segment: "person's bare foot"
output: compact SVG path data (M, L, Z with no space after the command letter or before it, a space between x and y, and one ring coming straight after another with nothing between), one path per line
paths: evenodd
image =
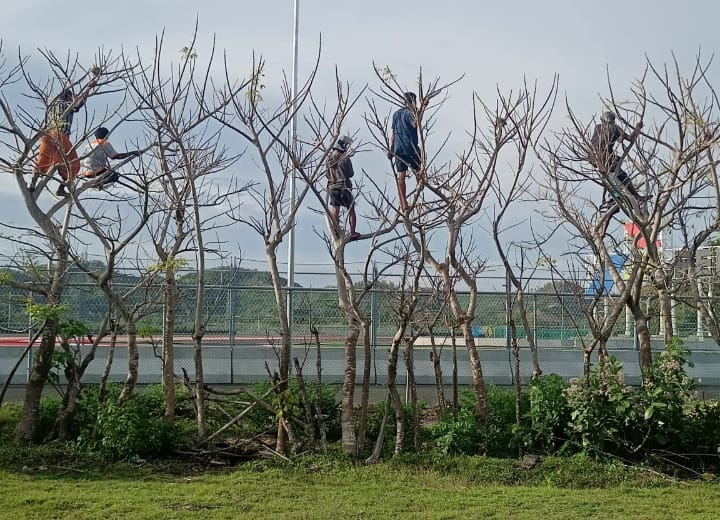
M353 241L359 239L361 236L361 234L357 232L352 232L348 237L348 241Z

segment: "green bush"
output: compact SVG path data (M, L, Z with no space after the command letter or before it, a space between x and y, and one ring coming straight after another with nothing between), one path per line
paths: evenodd
M624 454L630 452L641 438L641 425L637 392L631 387L625 385L624 381L623 364L613 357L609 357L605 362L592 368L590 374L586 377L572 380L565 392L571 411L571 435L585 450L596 450L603 452Z
M0 407L0 435L6 435L9 433L14 431L21 418L22 405L18 403L9 403L5 402Z
M638 388L625 386L621 363L611 357L602 365L594 367L588 377L572 381L565 392L571 411L571 435L584 449L598 453L608 453L634 459L673 452L678 454L693 453L693 457L711 455L716 458L718 453L717 429L720 424L720 415L714 405L700 403L695 392L695 381L686 374L688 352L677 339L667 344L665 350L655 358L646 376L645 384ZM684 464L692 464L692 458L685 458Z
M512 456L518 453L521 441L522 422L519 428L516 419L516 396L514 390L490 385L487 392L486 401L488 415L486 419L480 420L475 417L475 396L473 392L463 391L460 400L460 408L457 413L447 412L429 430L436 450L443 455L456 454L485 454L495 456ZM526 414L529 408L529 400L523 393L520 398L520 407L521 417Z
M78 429L77 445L83 449L96 453L109 460L124 460L135 456L144 457L155 457L168 454L185 440L182 425L177 422L170 424L164 420L164 397L162 391L155 387L149 387L145 391L132 394L122 405L116 404L120 388L113 385L108 387L108 392L105 400L99 404L97 389L93 388L84 389L80 398L76 424Z
M61 398L48 396L43 396L40 401L39 416L39 424L38 422L39 433L38 438L45 439L52 433L62 402Z
M530 386L529 393L530 409L528 415L531 423L527 431L527 445L534 451L540 451L546 453L552 453L562 447L567 439L567 431L571 418L571 411L564 393L566 386L561 377L556 374L550 374L533 379Z

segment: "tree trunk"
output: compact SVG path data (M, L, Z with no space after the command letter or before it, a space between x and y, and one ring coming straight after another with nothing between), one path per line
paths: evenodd
M590 375L591 365L591 358L592 350L588 349L583 349L583 374L586 378Z
M343 384L343 391L341 415L342 447L344 451L348 453L357 454L357 447L358 449L354 416L354 392L356 376L356 367L357 357L356 353L357 341L359 336L360 324L352 313L348 320L348 334L346 338L345 351L345 366Z
M316 346L316 362L317 384L315 395L315 415L317 419L319 428L321 448L324 453L327 449L327 428L321 405L322 393L322 366L321 347L319 339L319 332L315 326L311 326L311 333L314 338Z
M673 336L672 311L670 297L664 278L656 284L656 288L658 295L658 300L660 312L660 318L662 321L662 328L664 332L664 340L666 344L670 341Z
M652 363L651 344L651 338L647 318L643 315L638 315L635 316L636 327L639 344L639 350L640 366L644 381L647 376Z
M438 402L438 407L443 411L446 407L444 392L444 386L442 370L440 357L437 352L435 345L433 344L431 348L430 357L433 364L435 379ZM430 340L434 343L434 338Z
M62 405L55 422L53 434L53 438L56 438L61 441L69 441L72 437L72 424L77 407L77 403L81 390L81 385L80 381L81 375L75 362L71 362L65 369L65 374L67 381L67 386Z
M457 345L455 337L455 327L450 327L451 334L452 356L452 381L453 403L453 409L456 413L459 409L459 399L458 376L457 349Z
M414 371L414 351L413 347L414 339L409 337L406 341L406 347L404 356L407 372L407 382L410 392L410 396L411 412L413 424L413 444L414 450L418 450L420 446L420 427L419 414L417 404L417 390Z
M198 440L202 441L207 437L206 419L204 377L202 349L202 338L204 334L204 326L200 334L193 333L194 360L195 370L195 391L196 419Z
M361 400L361 405L359 413L357 433L358 445L358 452L363 451L366 440L366 436L367 416L368 412L371 374L371 359L370 328L370 324L369 320L365 319L361 322L363 331L363 345L364 355L363 374Z
M532 376L534 378L543 374L539 364L537 348L532 328L530 326L525 307L522 288L518 288L516 292L516 301L520 313L520 317L525 331L528 344L530 348L533 367Z
M472 333L471 320L465 319L461 324L461 329L463 333L470 362L474 393L476 398L475 409L475 414L478 418L485 419L487 416L486 401L486 388L482 371L481 363L479 357Z
M133 317L126 312L123 312L123 317L126 325L128 356L128 370L125 382L122 390L118 398L118 404L122 404L129 398L133 391L137 382L138 374L139 357L137 343L137 331L136 324Z
M174 332L178 295L178 291L174 269L170 266L168 266L165 273L165 304L164 323L163 346L163 385L165 400L165 420L170 423L174 422L176 405L175 392L174 357Z
M393 338L390 348L388 360L388 383L389 398L388 407L391 403L395 411L396 427L396 436L394 452L395 455L402 453L404 446L404 411L402 401L396 386L397 376L397 366L399 350L399 346L404 333L404 327L401 326Z
M55 346L57 333L58 321L57 317L48 317L43 335L35 357L29 379L26 385L24 402L22 412L22 417L15 430L16 437L19 441L32 442L39 442L39 409L43 388L52 364L52 356Z
M266 243L266 254L270 271L279 323L281 340L279 362L279 375L280 379L277 390L278 395L283 395L289 390L289 371L291 351L291 341L287 308L284 296L282 282L279 271L275 251L276 245L272 243ZM281 416L278 422L278 427L275 450L282 454L288 453L288 433L285 426L288 420L286 407L282 405L280 412Z
M107 358L104 370L101 379L98 395L98 399L101 403L105 400L107 384L112 366L113 362L115 348L117 340L117 323L113 322L111 325L112 328L110 342Z

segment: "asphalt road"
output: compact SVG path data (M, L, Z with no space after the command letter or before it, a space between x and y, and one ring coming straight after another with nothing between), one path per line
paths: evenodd
M267 378L266 363L273 371L277 365L277 358L272 347L260 344L235 346L208 344L203 351L205 379L210 384L244 384ZM541 343L538 353L543 373L555 373L566 379L582 375L582 354L578 347L556 341ZM694 353L690 358L695 365L689 369L690 376L700 379L701 386L720 387L720 348L707 340L703 344L689 345ZM511 365L512 360L506 348L480 346L479 353L486 382L502 385L512 384ZM625 377L628 384L640 383L640 376L637 353L628 339L609 343L611 353L624 363ZM342 381L345 365L344 349L337 347L322 347L322 379L330 383ZM149 345L139 346L139 384L160 383L161 361ZM415 372L418 385L434 385L435 379L429 348L421 346L415 348ZM378 346L370 360L373 383L382 385L387 379L387 346ZM0 349L0 381L5 381L11 369L23 350L20 346L6 346ZM105 366L108 348L101 345L83 380L89 383L99 382ZM184 367L191 375L194 367L192 346L180 345L175 348L175 373L181 373ZM117 347L110 377L115 381L123 381L126 375L128 355L124 347ZM298 357L304 367L303 374L312 379L316 374L315 350L306 351L298 347L293 350L293 357ZM471 385L469 361L464 347L458 347L458 380L461 385ZM445 383L451 382L452 364L450 347L445 347L440 356ZM524 348L521 352L521 377L526 381L532 370L529 350ZM24 384L27 376L27 362L25 361L12 380L12 384ZM362 348L358 348L357 383L361 380L364 363ZM405 371L401 353L398 383L405 384ZM652 346L659 349L661 345L659 341Z

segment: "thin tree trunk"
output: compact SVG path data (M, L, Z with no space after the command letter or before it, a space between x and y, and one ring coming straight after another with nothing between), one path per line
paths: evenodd
M395 413L396 431L394 455L399 455L404 450L404 438L405 434L404 427L404 407L397 388L397 369L399 353L399 347L404 335L406 324L402 316L401 321L391 343L388 360L388 382L387 382L389 394L388 401L388 406L391 402Z
M115 348L117 340L117 324L115 321L112 325L111 335L107 358L101 379L98 395L98 399L101 403L105 400L107 385L113 362Z
M280 327L280 333L281 339L279 361L279 382L277 390L278 394L283 395L289 389L289 373L291 342L287 309L283 292L282 282L277 264L274 244L268 243L265 248L274 292ZM288 433L285 426L288 422L287 410L284 405L280 411L281 418L278 422L278 427L275 450L284 455L288 453Z
M636 328L639 342L640 362L640 366L643 376L643 380L645 380L649 372L652 363L651 340L647 319L645 316L637 315L635 316Z
M515 406L516 424L520 426L521 414L520 404L521 396L521 385L520 362L520 350L515 321L512 315L512 310L509 311L509 324L511 332L511 343L513 359L513 370L515 386Z
M202 339L204 332L204 326L200 334L193 333L194 361L195 369L195 391L196 419L198 440L201 442L207 437L206 421L205 398L206 393L205 389L204 380L202 349Z
M432 349L430 353L431 362L433 363L435 377L436 389L438 400L438 407L443 411L446 407L444 392L444 386L441 362L440 357L437 352L435 345L432 345Z
M174 422L176 405L175 392L174 361L174 333L178 293L177 284L173 267L168 265L165 274L165 304L164 323L163 346L163 387L165 399L165 420L170 423Z
M124 403L130 396L134 390L137 381L138 375L139 357L137 343L137 328L133 317L126 312L123 312L123 317L126 323L128 358L128 370L125 382L122 390L118 398L118 404Z
M358 439L358 451L363 451L366 440L365 436L366 434L367 416L368 412L371 374L371 356L370 331L370 321L366 319L361 322L363 333L363 345L364 355L363 374L361 400L361 406L358 421L357 435Z
M315 395L315 413L318 423L320 435L321 448L324 453L327 449L327 427L323 413L321 404L323 387L322 384L322 361L321 348L319 338L319 332L315 326L311 326L311 333L314 338L316 346L316 362L317 384Z
M471 324L471 320L465 319L460 326L463 333L470 362L474 393L476 398L475 409L475 415L479 418L483 419L487 417L486 398L486 388L479 357L472 333Z
M411 412L413 423L413 446L416 451L420 448L420 426L419 413L417 403L417 391L414 368L414 338L410 338L406 339L406 347L404 356L407 372L408 384L410 391L410 396Z
M455 335L456 330L455 327L451 327L450 330L451 334L452 356L452 381L453 403L453 409L456 414L459 409L459 399L458 376L457 349L457 345Z
M80 374L76 365L73 361L65 367L65 374L67 381L67 386L62 405L55 422L52 437L62 441L66 441L72 439L72 423L77 407L77 401L81 391Z
M541 370L538 357L537 346L530 326L525 307L522 288L518 288L516 292L516 301L525 333L530 348L533 367L532 376L533 378L542 375L542 370Z
M583 376L588 377L590 373L591 367L591 355L592 351L588 349L583 349Z

